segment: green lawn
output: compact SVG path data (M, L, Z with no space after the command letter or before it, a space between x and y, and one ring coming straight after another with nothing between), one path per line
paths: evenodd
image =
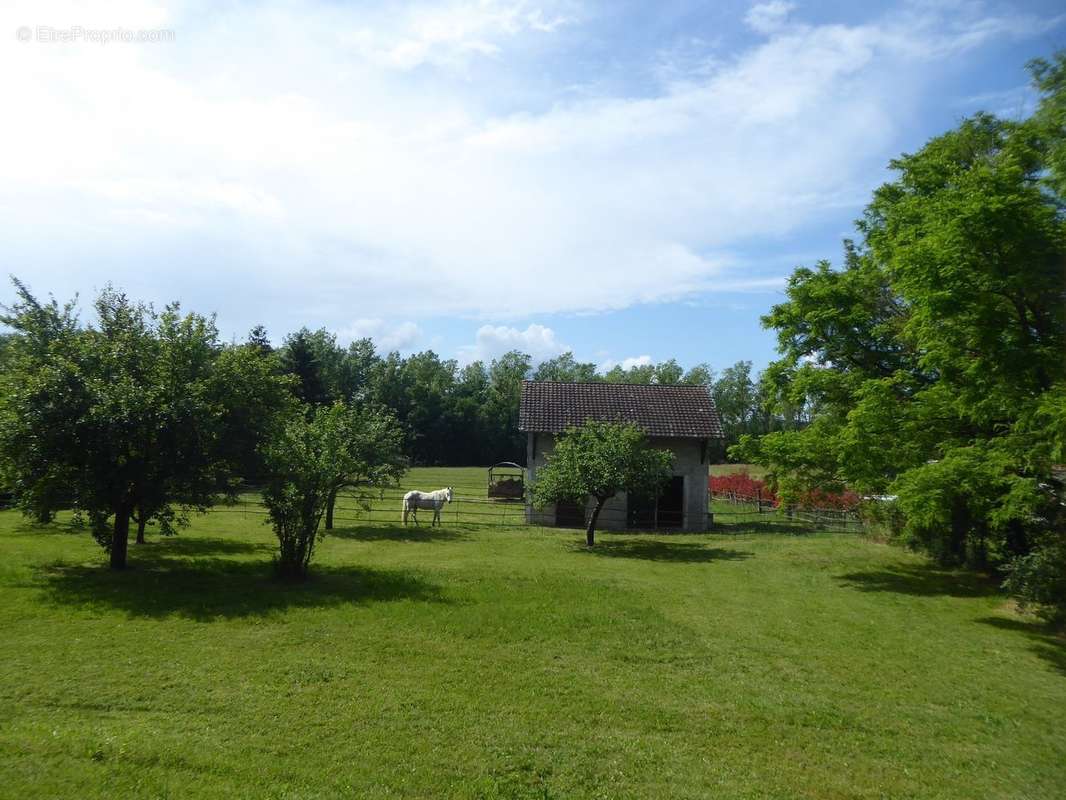
M579 546L579 532L513 526L341 527L321 545L312 582L283 586L269 578L273 536L258 515L239 510L202 516L181 536L131 548L132 570L112 575L89 537L61 523L39 528L10 512L0 513L0 796L15 798L637 797L656 798L1056 798L1066 794L1066 644L1011 612L988 585L972 577L933 570L920 557L854 536L729 533L701 535L602 534L593 553ZM417 471L409 483L429 489L483 480L484 471Z

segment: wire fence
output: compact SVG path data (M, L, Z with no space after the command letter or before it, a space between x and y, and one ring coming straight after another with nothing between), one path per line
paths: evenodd
M802 509L776 506L770 499L729 494L710 494L709 507L703 519L693 521L690 514L680 510L674 516L642 517L638 512L609 505L601 511L597 526L604 529L659 530L666 531L688 529L740 530L749 528L795 530L802 528L860 533L867 527L857 512L835 509ZM465 526L514 527L530 524L552 527L585 528L589 508L580 504L573 507L539 510L531 507L526 499L487 498L487 484L452 484L453 501L443 506L440 513L440 524ZM333 522L335 527L366 525L403 525L402 498L413 487L395 486L362 493L347 491L339 493L334 507ZM235 502L215 507L213 513L266 517L267 512L260 497L260 487L245 486ZM421 509L409 516L409 525L427 525L433 521L433 509Z
M820 529L847 532L863 532L868 527L858 511L849 509L810 509L793 506L779 506L774 500L758 495L742 495L735 492L711 493L712 506L715 510L715 517L721 521L751 518L765 524L801 525Z

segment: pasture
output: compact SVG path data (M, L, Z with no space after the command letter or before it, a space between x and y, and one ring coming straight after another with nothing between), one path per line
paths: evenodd
M284 585L271 579L272 531L248 506L198 516L180 536L131 547L131 570L111 574L97 545L65 521L37 527L10 511L0 513L0 797L487 798L1053 798L1066 790L1066 643L1009 608L993 587L969 574L937 571L922 558L854 535L746 532L741 524L715 534L602 533L594 552L583 548L581 532L489 523L399 526L399 503L390 501L396 521L368 524L342 519L317 552L310 582ZM483 481L483 470L415 470L407 484L428 490Z

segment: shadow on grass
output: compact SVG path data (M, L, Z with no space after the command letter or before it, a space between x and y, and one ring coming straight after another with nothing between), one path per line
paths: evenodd
M45 598L56 605L87 606L121 611L132 617L163 618L174 615L202 621L269 615L292 608L321 607L412 599L429 602L442 602L439 588L406 571L347 567L312 566L311 576L303 582L286 582L274 578L269 562L202 557L192 561L180 559L131 559L132 569L115 573L104 565L88 567L59 564L42 568Z
M17 535L56 536L90 536L88 526L74 524L67 520L44 523L35 522L23 517L10 531Z
M703 563L715 561L731 561L744 560L753 556L751 552L711 547L699 543L679 542L666 542L646 539L620 540L599 540L592 548L576 543L571 547L573 551L601 557L644 559L654 561L686 563Z
M276 550L276 546L264 543L254 543L231 538L188 536L177 534L169 536L147 536L145 544L130 543L130 560L132 565L160 563L169 558L198 558L211 555L240 555L256 553L271 553Z
M933 565L911 565L878 570L851 573L838 576L843 585L866 592L891 592L919 596L979 597L996 594L998 590L996 583L989 578L970 572L941 569Z
M443 527L416 526L412 525L405 527L401 525L387 526L373 525L363 526L345 526L337 527L327 532L327 536L331 536L343 539L370 541L406 541L417 542L452 541L466 538L462 533Z
M1056 631L1048 625L1034 622L1029 622L998 617L985 617L977 620L980 623L1004 630L1019 632L1030 640L1032 650L1036 655L1050 664L1053 669L1066 677L1066 634Z

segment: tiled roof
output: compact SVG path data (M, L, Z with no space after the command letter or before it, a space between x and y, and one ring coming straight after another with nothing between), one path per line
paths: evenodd
M518 429L525 432L559 433L570 427L579 426L588 420L636 423L650 436L710 439L724 439L720 416L706 386L597 383L569 383L534 381L523 381Z

